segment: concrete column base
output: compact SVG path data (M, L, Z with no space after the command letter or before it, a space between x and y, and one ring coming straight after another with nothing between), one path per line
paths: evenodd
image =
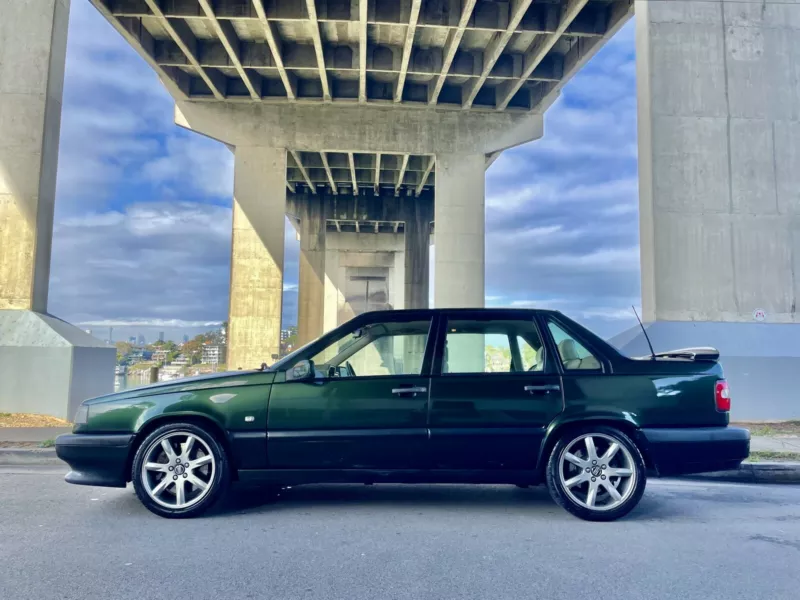
M72 325L50 315L24 310L0 310L0 412L20 412L49 415L72 420L79 404L85 399L113 392L116 349L105 344Z
M800 418L800 396L797 391L800 384L800 348L796 342L800 337L800 324L656 321L645 325L655 351L659 352L689 347L712 346L719 350L725 376L731 387L732 401L731 420L750 421L787 420ZM649 349L641 329L638 325L608 340L628 356L648 356Z

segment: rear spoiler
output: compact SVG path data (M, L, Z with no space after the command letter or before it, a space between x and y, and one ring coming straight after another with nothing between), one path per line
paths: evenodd
M719 352L717 349L710 347L698 347L696 348L688 348L668 351L654 354L656 358L680 358L698 361L707 361L716 362L719 358Z

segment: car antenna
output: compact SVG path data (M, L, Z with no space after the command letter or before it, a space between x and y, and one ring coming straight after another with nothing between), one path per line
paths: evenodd
M651 353L652 360L656 360L656 356L652 345L646 330L644 327L642 322L634 306L632 304L632 309L643 332Z

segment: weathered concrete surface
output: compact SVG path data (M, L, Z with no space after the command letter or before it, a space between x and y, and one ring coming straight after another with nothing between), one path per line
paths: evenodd
M191 588L193 600L239 597L370 600L529 598L581 600L616 597L623 585L625 597L640 600L731 600L786 600L797 597L797 541L800 536L800 488L650 480L640 505L625 519L611 524L581 522L556 506L543 488L521 490L511 486L301 486L290 490L272 502L260 491L237 489L221 509L206 518L183 521L158 519L143 508L131 490L66 485L61 478L65 470L15 468L0 471L0 566L0 597L17 600L51 598L55 589L62 600L179 598ZM605 548L624 569L624 577L598 577L597 570L581 566L597 559L597 548ZM80 551L64 552L79 540ZM174 568L179 554L182 568Z
M108 346L77 328L52 316L23 310L0 310L0 412L22 412L44 414L72 420L79 404L85 399L113 392L116 349Z
M272 356L279 353L283 286L284 234L286 203L285 173L286 169L286 151L282 149L240 146L235 150L233 228L228 343L228 366L230 370L253 368L274 362Z
M432 199L418 198L413 201L407 198L404 209L405 215L405 283L404 307L409 309L420 308L428 308L429 303L431 227L434 215L434 204Z
M484 156L476 154L437 154L436 165L435 240L435 261L434 304L436 308L469 307L484 307L485 297L485 183L483 170Z
M298 343L302 345L313 340L322 335L324 328L326 263L326 212L327 204L323 197L312 195L297 203L298 216L300 220L300 259L298 289Z
M185 101L176 103L175 121L178 125L233 145L266 145L304 151L345 151L423 154L456 153L489 153L509 148L541 137L543 132L543 116L538 113L521 113L424 110L394 106L325 105L288 104L284 105L198 102Z
M672 0L636 1L637 41L637 81L639 96L639 153L643 308L645 320L752 321L754 309L764 309L767 322L800 323L796 310L800 287L800 142L800 92L796 66L800 60L800 4L769 0L700 2Z
M19 309L46 312L47 304L56 177L69 6L69 0L0 0L0 139L0 309Z

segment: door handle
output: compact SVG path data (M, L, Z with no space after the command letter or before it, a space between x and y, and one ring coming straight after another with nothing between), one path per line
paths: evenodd
M560 386L556 384L549 384L547 385L529 385L524 387L524 391L531 393L539 392L543 392L547 393L560 391Z
M405 394L409 394L426 393L428 388L419 386L417 387L410 387L396 388L392 389L392 394L401 395Z

